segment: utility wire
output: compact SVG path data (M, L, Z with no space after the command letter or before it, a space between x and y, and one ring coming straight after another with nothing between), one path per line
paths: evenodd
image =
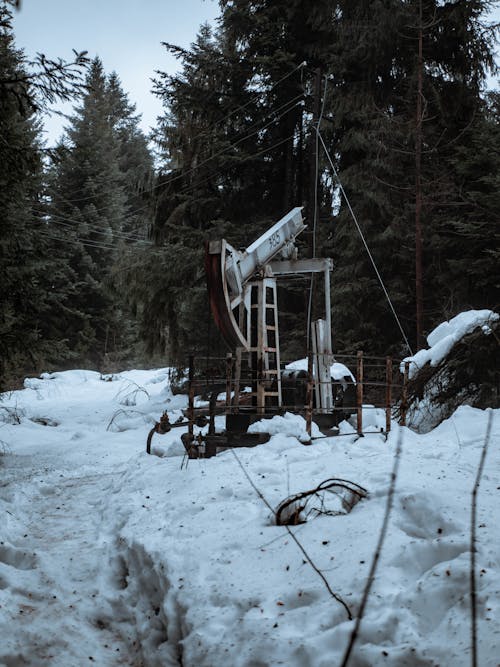
M244 109L248 106L263 93L269 93L281 83L294 74L298 70L305 67L306 63L302 62L292 70L277 81L267 90L259 90L252 94L252 98L244 104L237 107L214 123L208 132L210 132L217 126L231 117L236 113ZM150 188L142 191L148 193L152 192L157 188L162 186L166 183L161 183L150 187ZM87 196L85 197L70 199L71 202L76 202L85 201L92 198L92 196ZM207 134L207 130L205 130L192 137L191 142ZM116 177L104 180L98 182L102 183L111 182L117 179ZM270 113L277 111L272 109L266 116ZM298 96L299 98L302 94Z
M81 245L93 248L101 249L106 250L114 250L116 246L109 245L105 245L101 243L94 242L90 240L83 240L78 237L74 239L63 238L54 236L43 230L39 230L38 234L46 238L65 244Z
M352 614L348 606L340 596L332 590L328 581L321 570L317 567L303 546L289 526L285 525L287 532L297 545L312 568L324 582L325 586L332 597L343 606L347 613L349 621L352 619ZM255 492L268 508L275 517L276 513L274 509L267 500L263 494L253 481L248 472L235 452L234 448L230 448L230 450L249 483Z
M48 236L47 231L43 229L38 229L39 233L43 234L54 240L61 242L67 242L76 244L81 243L84 245L88 245L91 247L100 247L104 249L112 249L113 246L107 246L90 241L64 239L52 236ZM255 153L251 154L240 160L240 163L242 163L256 158L263 154L267 153L293 138L294 134L293 134ZM82 221L69 218L62 218L62 216L57 216L60 220L54 221L54 224L65 224L66 227L73 228L78 224L82 224ZM120 237L122 238L146 245L150 245L151 242L145 239L136 239L132 237ZM196 184L196 186L192 186L193 190L209 180L215 174L220 172L214 172L214 174L208 176L208 178ZM91 225L87 225L87 227L91 228L93 232L100 233L97 229ZM127 216L122 219L126 220ZM64 219L64 223L60 222Z
M287 137L255 153L250 154L243 158L239 159L239 164L242 164L270 151L291 140L296 135L292 134ZM181 190L179 190L179 194L187 194L192 191L194 191L211 180L218 174L223 173L224 169L218 169L211 173L205 178L191 185L187 185Z
M318 128L317 132L328 159L341 192L358 231L376 274L388 302L391 310L407 347L407 348L413 357L413 353L407 337L401 324L376 264L372 254L368 246L359 223L350 203L332 159L321 134Z
M83 220L77 220L73 218L69 218L52 212L50 214L50 219L49 223L73 229L74 230L76 225L84 224L90 231L103 235L107 235L107 232L97 225L88 223ZM130 236L122 232L114 231L112 233L114 239L136 242L139 241L145 241L146 239L136 236ZM35 213L42 213L39 211L33 209Z
M290 106L270 122L259 128L254 132L245 136L232 144L228 149L236 146L243 141L261 132L284 116L300 104L296 103ZM186 193L199 187L200 184L205 182L226 169L220 168L209 174L206 180L191 185L187 185L178 192L182 194ZM292 102L303 96L300 95L292 99ZM241 158L239 163L246 161L246 158Z
M234 141L222 149L199 163L195 166L177 175L160 182L151 188L148 192L152 192L153 190L170 184L180 179L183 179L201 167L207 164L216 158L228 153L229 150L239 144L243 141L253 136L281 118L280 116L254 131L246 134ZM295 100L302 96L302 94L290 99ZM264 118L271 113L275 113L275 109L264 116ZM143 209L137 209L134 213ZM282 114L283 115L289 111L287 111Z
M264 120L268 116L275 113L290 103L292 105L277 117L252 132L247 132L248 128L246 129L246 133L216 153L207 158L195 166L183 172L158 183L149 189L143 192L148 194L159 188L181 179L185 179L189 175L216 158L228 153L231 149L239 144L243 141L252 137L276 122L284 115L298 105L298 100L304 96L302 92L275 109L273 109L263 116ZM129 212L123 219L126 220L147 209L149 204L144 205ZM61 195L56 193L56 197L60 198L68 204L78 201L78 199L68 200ZM250 129L254 128L263 119L250 125ZM95 208L95 212L105 210L105 207ZM80 200L92 199L94 197L87 197ZM194 188L198 187L198 184L191 186Z
M312 250L312 257L316 257L316 240L318 209L318 191L319 169L319 130L324 112L327 88L327 78L325 75L325 84L321 109L315 129L315 181L314 200ZM311 331L312 309L313 297L315 274L311 272L307 318L306 349L309 350ZM328 309L331 304L327 304Z
M477 608L476 585L476 534L477 512L477 497L482 476L487 452L491 435L493 418L493 411L490 407L488 418L486 433L478 469L472 494L471 517L470 560L470 587L471 609L471 663L472 667L478 667L477 625Z
M231 117L236 113L244 109L248 106L263 93L269 93L281 83L291 76L298 70L306 67L306 62L304 61L297 66L277 81L267 90L260 89L251 94L252 98L242 105L237 107L217 121L215 122L210 130ZM206 131L202 131L193 137L192 141L206 134Z

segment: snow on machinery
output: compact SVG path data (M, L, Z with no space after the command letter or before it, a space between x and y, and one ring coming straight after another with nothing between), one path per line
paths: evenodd
M226 417L226 430L222 433L215 433L213 416L216 411L215 392L208 410L212 417L208 435L194 438L192 429L182 437L187 450L192 453L194 448L204 447L205 456L213 455L219 449L232 446L258 444L268 439L267 434L251 434L246 431L253 422L282 413L286 410L306 414L307 408L314 406L314 419L323 429L335 426L340 420L339 392L343 392L341 384L338 392L333 392L330 368L333 361L331 335L330 306L330 276L332 261L328 258L297 259L296 237L306 228L300 207L295 207L243 251L237 250L225 240L207 242L205 260L209 301L213 318L224 339L234 354L228 355L226 401L222 411ZM325 316L311 324L312 353L309 370L297 369L281 370L277 282L279 278L319 273L324 275ZM194 404L191 399L188 415L190 423L194 423ZM243 387L250 387L250 391L242 395Z
M323 380L329 378L329 366L332 356L330 313L330 272L333 264L330 259L312 259L298 260L294 240L305 228L300 207L295 207L242 252L235 249L224 240L207 243L205 261L209 298L212 314L219 329L229 347L236 350L239 358L245 351L249 356L249 365L254 375L252 386L254 397L253 404L258 415L265 414L268 408L282 407L283 397L280 365L279 320L277 297L277 278L285 276L322 272L325 278L325 319L314 323L315 363L316 374ZM331 383L327 382L322 388L318 407L330 410L333 406Z
M256 422L288 412L305 416L309 442L311 438L313 420L324 435L335 435L337 424L355 412L358 436L363 436L363 412L366 399L385 409L385 430L377 425L377 431L388 434L391 422L393 374L391 357L370 357L370 373L378 376L376 382L368 381L364 373L364 358L362 352L346 357L347 363L356 365L356 380L344 364L335 361L332 352L330 309L330 276L332 261L328 258L298 259L294 240L305 228L300 207L295 207L243 251L235 249L225 239L206 242L205 259L209 304L215 322L231 351L225 358L206 357L195 359L192 355L177 381L170 384L174 393L188 393L188 407L181 419L172 425L166 412L149 433L147 451L151 453L151 441L154 433L166 433L175 427L188 428L181 438L189 458L210 457L227 448L260 444L271 437L260 425L252 426ZM324 317L308 324L311 344L306 359L282 367L276 282L280 279L323 273L324 283ZM404 421L406 401L404 388L400 413ZM215 425L216 415L225 417L225 428L221 429L220 419ZM385 395L380 401L381 390Z

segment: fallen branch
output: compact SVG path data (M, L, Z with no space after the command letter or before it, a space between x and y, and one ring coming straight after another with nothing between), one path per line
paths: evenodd
M352 615L350 609L344 600L336 593L332 590L328 581L322 572L315 564L302 544L288 525L285 525L286 530L290 536L298 546L305 558L312 568L322 580L329 593L337 602L343 606L347 613L348 619L352 621ZM260 490L253 481L233 448L230 449L230 450L251 486L264 503L272 513L273 515L277 514Z
M292 495L282 501L275 512L277 525L297 525L306 521L309 514L313 513L317 515L324 514L332 516L349 513L358 502L367 496L367 490L359 485L348 480L336 478L330 478L322 482L313 489ZM325 496L328 492L340 498L342 510L325 510ZM313 499L318 499L320 503L320 508L311 507L304 518L304 512Z

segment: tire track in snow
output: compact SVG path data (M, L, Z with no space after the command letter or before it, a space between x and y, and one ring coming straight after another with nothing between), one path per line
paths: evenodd
M109 484L120 476L122 471L69 477L61 472L44 468L27 483L30 487L39 486L36 493L24 486L16 489L15 512L29 514L25 535L15 544L0 543L0 588L6 589L0 616L7 616L4 630L0 632L5 638L0 649L0 666L13 667L47 665L64 667L96 664L105 667L124 666L139 667L143 664L139 654L134 628L127 620L115 621L108 600L111 593L105 570L108 562L107 546L111 539L102 532L101 514Z

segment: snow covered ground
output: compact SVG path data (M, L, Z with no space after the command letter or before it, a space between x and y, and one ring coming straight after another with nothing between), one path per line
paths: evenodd
M350 666L460 667L471 664L470 539L472 493L484 442L489 413L463 406L453 417L423 436L394 425L387 442L378 432L386 417L371 409L364 418L370 432L359 440L350 424L343 422L339 437L316 439L310 447L299 442L305 425L292 417L273 422L271 442L254 448L229 451L208 460L184 460L179 429L153 439L153 457L145 453L146 434L165 408L174 422L186 400L170 393L166 369L128 372L104 378L91 371L70 371L28 380L24 390L5 395L0 403L0 552L0 665L10 667L49 665L59 667L132 665L202 667L328 667L340 665L354 625L343 605L335 600L285 527L275 526L272 510L288 495L313 488L329 477L345 478L365 487L370 494L347 514L311 516L307 523L290 528L335 594L342 598L355 619L384 516L397 443L401 437L402 453L388 532ZM478 498L477 537L477 594L479 666L500 666L500 534L499 517L500 413L493 411L493 427Z

